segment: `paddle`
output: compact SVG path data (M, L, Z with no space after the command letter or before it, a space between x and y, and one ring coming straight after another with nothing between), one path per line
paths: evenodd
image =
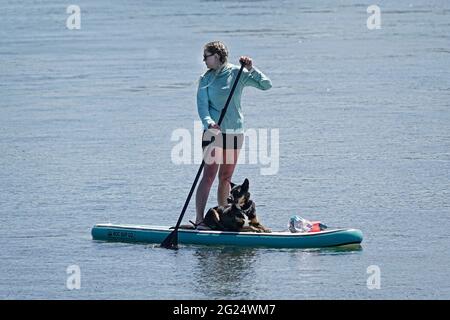
M198 170L194 181L192 185L188 196L186 200L176 225L174 229L165 239L161 244L161 248L162 247L169 249L178 249L178 230L182 220L196 186L200 176L205 164L205 160L203 159L199 169ZM218 123L219 127L224 117L238 82L244 67L244 63L241 63L241 66L233 85L227 100L223 109L222 110ZM210 143L213 141L211 139Z

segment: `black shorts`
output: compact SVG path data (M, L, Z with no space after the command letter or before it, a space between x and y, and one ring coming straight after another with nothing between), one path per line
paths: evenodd
M244 138L244 134L242 133L233 134L227 133L221 133L220 136L215 136L210 133L206 134L206 129L202 136L202 149L209 145L212 137L216 138L212 141L213 146L218 147L224 149L232 149L236 150L241 149L243 144Z

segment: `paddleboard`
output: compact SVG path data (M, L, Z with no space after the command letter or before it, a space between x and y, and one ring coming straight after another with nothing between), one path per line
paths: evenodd
M339 246L353 244L361 244L363 237L361 230L353 229L336 228L317 232L301 233L292 233L288 231L283 231L268 233L244 232L238 232L203 230L178 229L178 243L183 244L208 245L223 245L253 247L286 248L315 248ZM143 243L160 243L174 230L167 226L135 225L107 224L97 224L92 229L92 236L94 240Z

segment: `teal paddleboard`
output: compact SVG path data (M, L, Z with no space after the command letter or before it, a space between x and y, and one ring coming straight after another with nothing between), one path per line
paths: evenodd
M292 233L288 231L284 231L268 233L219 231L179 229L178 234L178 243L183 244L210 245L225 245L251 247L294 248L315 248L339 246L353 244L358 244L362 242L363 238L362 232L357 229L328 229L319 232L301 233ZM127 225L107 224L97 224L92 229L92 236L94 240L145 243L160 243L174 230L166 226Z

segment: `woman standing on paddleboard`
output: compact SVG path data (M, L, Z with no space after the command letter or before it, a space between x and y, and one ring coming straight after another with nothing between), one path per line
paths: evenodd
M227 62L228 52L226 45L219 41L208 42L204 47L203 59L208 69L200 78L197 95L197 101L198 113L204 127L202 146L206 147L213 135L215 140L208 158L208 151L205 160L205 164L202 177L196 192L196 223L201 229L205 209L210 190L215 178L218 172L219 178L217 197L219 206L225 206L230 192L230 183L244 139L243 122L244 118L241 106L241 96L244 87L251 86L265 91L272 87L271 80L255 67L251 58L247 56L241 56L239 61L245 66L220 127L217 123L237 75L240 67Z

